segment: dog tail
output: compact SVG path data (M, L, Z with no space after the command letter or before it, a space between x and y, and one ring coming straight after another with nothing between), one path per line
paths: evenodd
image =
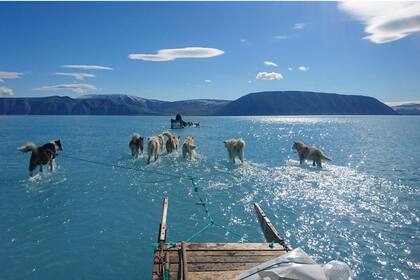
M246 144L244 140L241 138L237 140L239 141L238 142L242 148L244 148Z
M30 142L25 145L18 148L18 150L24 153L31 151L35 153L36 153L38 148L37 147L34 143L33 143Z
M173 135L168 131L165 131L165 133L164 131L162 135L168 137L170 139L172 139Z
M322 159L329 161L331 161L333 160L324 154L322 152L321 155Z

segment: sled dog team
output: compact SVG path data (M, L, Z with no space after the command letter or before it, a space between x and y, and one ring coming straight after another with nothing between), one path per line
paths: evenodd
M165 138L167 139L165 145L167 153L171 153L178 150L180 138L180 136L172 135L168 130L159 135L148 137L148 154L147 163L149 164L153 159L155 162L163 151L163 145ZM230 139L223 142L228 152L230 161L234 163L237 156L243 164L245 141L242 139ZM134 158L138 158L141 153L142 155L144 148L144 138L137 133L133 133L129 146L131 153ZM182 148L182 154L184 158L192 159L194 158L196 146L194 142L194 138L190 136L186 136Z
M32 151L29 164L29 176L32 177L35 169L39 166L39 171L42 172L43 165L49 165L51 171L54 171L54 164L57 152L63 150L60 140L54 140L38 148L34 143L29 143L17 149L24 153ZM148 154L147 160L147 164L158 159L163 150L163 144L166 136L166 141L165 145L167 153L171 153L178 150L180 141L180 136L172 135L169 131L165 131L164 133L147 138L148 144L147 150ZM292 149L296 150L301 164L306 160L312 161L313 166L322 167L322 161L332 161L319 148L308 146L299 141L293 144ZM245 141L242 139L230 139L224 141L224 145L228 152L228 160L234 164L237 157L243 164L244 160L244 155ZM137 133L133 133L129 146L131 153L134 158L138 158L143 152L144 148L144 138ZM190 160L194 158L196 146L194 142L194 138L190 136L186 136L182 146L182 153L183 157Z

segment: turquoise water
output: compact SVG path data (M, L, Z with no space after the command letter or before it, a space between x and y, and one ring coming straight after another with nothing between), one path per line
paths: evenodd
M196 160L190 162L177 155L163 155L160 160L147 166L144 158L132 160L128 148L131 133L135 131L147 136L162 132L170 126L168 117L18 116L0 118L0 249L0 279L149 279L151 274L152 243L156 241L163 197L169 196L168 236L171 241L185 240L207 223L202 208L196 204L197 197L188 179L180 179L154 174L155 171L192 176L209 199L209 207L217 222L231 229L231 234L220 228L209 228L194 240L204 242L234 242L245 239L260 243L263 239L251 204L258 201L291 247L301 247L321 263L336 259L349 263L359 279L415 279L420 277L419 209L420 165L420 118L414 117L194 117L203 127L174 131L182 136L193 135L197 146ZM56 137L62 140L64 151L58 156L56 173L45 172L29 180L27 168L29 155L18 152L15 148L30 140L40 145ZM294 139L321 147L334 160L321 170L308 165L300 166L291 148ZM223 141L231 137L242 137L247 142L244 165L229 165ZM128 168L145 169L148 173L79 161L63 156L70 156Z

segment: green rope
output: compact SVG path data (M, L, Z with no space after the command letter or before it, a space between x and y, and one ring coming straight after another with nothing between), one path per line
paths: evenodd
M206 193L201 190L198 186L196 182L194 177L186 175L172 174L156 171L148 170L141 168L129 167L118 164L113 164L90 160L66 155L60 154L60 157L66 158L83 162L114 168L137 171L139 172L148 173L169 177L165 179L150 181L140 181L140 183L151 183L149 184L160 183L170 181L174 179L189 179L193 188L194 192L198 196L199 202L195 204L202 206L207 218L209 222L202 228L197 232L196 232L186 239L186 242L188 242L212 226L218 227L224 229L226 232L238 237L242 240L249 241L249 239L243 238L244 235L238 233L231 229L226 226L216 223L210 210L208 206L208 199ZM162 244L160 243L152 243L152 246L156 249L161 248ZM232 176L232 174L224 171L216 170L217 171L214 173L225 174ZM175 247L177 244L172 242L170 247Z
M206 225L201 229L197 232L192 235L185 240L186 243L187 241L187 243L191 241L194 238L203 232L213 224L211 223L209 223Z
M171 174L157 171L147 170L140 168L129 167L117 164L112 164L96 161L80 158L66 155L60 154L60 157L67 158L80 161L104 166L114 168L129 170L139 171L139 172L156 174L158 175L170 177L179 179L188 177L189 176Z

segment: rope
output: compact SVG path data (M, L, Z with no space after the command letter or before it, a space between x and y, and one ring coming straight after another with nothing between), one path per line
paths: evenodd
M244 235L237 232L222 224L216 223L210 210L208 206L208 199L206 193L204 192L198 187L194 177L186 175L172 174L151 170L146 170L142 168L129 167L118 164L113 164L96 161L60 154L60 157L66 158L79 161L103 166L107 167L116 168L127 170L131 170L140 172L145 173L149 173L169 177L165 179L150 181L141 181L141 183L160 183L170 181L174 179L186 179L190 180L193 189L199 200L196 204L202 207L206 215L208 222L205 226L184 240L187 242L189 242L211 227L217 227L223 229L228 233L240 238L241 242L247 241L250 242L249 239L244 237ZM217 169L215 173L233 175L230 173L218 170ZM156 248L161 248L162 243L153 243L152 245ZM171 248L177 245L173 242L169 242Z
M128 170L132 170L141 172L146 173L151 173L163 176L165 176L179 179L184 178L188 178L188 176L178 175L172 174L156 171L146 170L141 168L129 167L117 164L112 164L96 161L81 158L65 155L60 154L60 157L67 158L80 161L98 165L106 166L107 167L123 169Z

